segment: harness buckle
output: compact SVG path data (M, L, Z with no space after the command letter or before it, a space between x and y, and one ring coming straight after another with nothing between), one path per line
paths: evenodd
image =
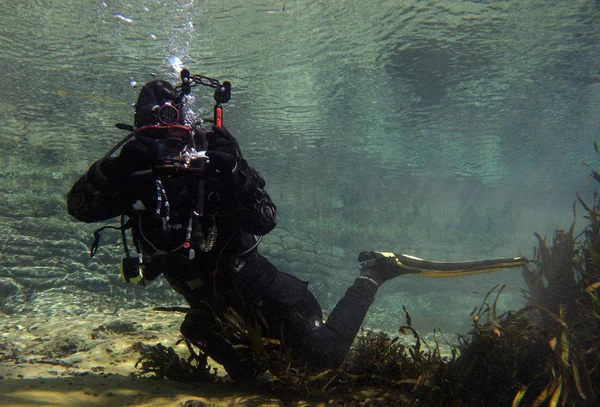
M238 257L236 257L229 267L235 273L239 273L246 265L248 263L242 260Z

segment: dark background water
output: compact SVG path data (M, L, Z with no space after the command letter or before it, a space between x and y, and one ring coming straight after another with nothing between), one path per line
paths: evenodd
M577 192L589 200L593 188L585 181L589 172L580 162L597 163L593 145L600 130L600 3L596 1L337 1L124 1L42 0L1 2L0 40L4 46L0 58L0 119L4 129L0 142L1 203L4 218L56 218L68 222L63 199L72 182L124 135L113 124L132 121L132 105L142 84L157 77L176 81L179 67L232 82L233 96L225 111L225 123L238 138L249 161L261 172L280 211L280 226L286 230L307 232L354 256L358 250L369 248L402 252L442 260L455 260L531 254L535 231L548 235L556 228L568 228L573 220L572 207ZM453 301L468 318L469 306L497 283L509 283L515 294L505 306L516 306L521 280L516 270L490 276L439 282L408 278L388 283L374 307L375 316L408 301L413 308L426 309L441 324L449 310L438 305ZM356 274L351 262L333 293L316 293L328 309ZM211 93L197 89L193 106L201 115L211 112ZM320 276L307 269L302 277L318 283Z

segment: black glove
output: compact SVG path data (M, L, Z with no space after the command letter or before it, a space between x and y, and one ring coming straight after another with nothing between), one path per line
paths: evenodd
M116 159L113 171L124 177L130 177L134 172L150 169L159 163L159 153L157 143L152 139L144 137L139 137L127 143L123 146L119 155Z
M226 128L218 126L213 126L213 131L206 134L208 144L208 148L206 154L210 160L208 170L213 172L214 175L227 179L235 178L238 173L242 158L239 146L235 138Z
M115 192L125 189L131 184L131 180L135 172L150 169L158 163L158 147L151 139L143 138L139 138L131 141L123 146L118 157L114 158L110 157L99 160L91 166L87 173L87 178L98 191Z
M241 150L237 141L235 138L227 128L220 126L212 126L213 133L207 133L208 147L209 150L216 150L230 154L238 157L239 158L243 158L242 155Z
M406 274L409 272L407 268L404 268L393 253L370 251L362 251L358 257L360 274L360 278L365 279L373 283L377 286L381 286L385 282L400 275Z

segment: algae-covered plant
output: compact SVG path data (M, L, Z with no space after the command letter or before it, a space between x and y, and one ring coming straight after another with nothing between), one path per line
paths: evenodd
M589 223L578 236L574 235L574 224L568 231L556 230L550 240L535 233L538 245L534 252L533 260L520 268L527 288L524 294L528 303L523 309L498 315L495 307L504 286L497 286L486 295L481 306L472 311L473 329L468 335L460 337L460 345L449 358L441 356L437 340L433 345L426 343L412 327L410 315L405 308L406 324L400 327L397 336L391 337L387 333L367 331L359 335L345 362L340 367L320 372L312 372L294 364L283 346L270 342L268 348L261 344L253 323L244 323L237 314L233 319L225 314L216 317L236 329L223 329L224 340L253 354L253 360L269 372L268 389L285 400L303 397L315 397L349 406L597 406L600 392L600 194L596 192L591 204L578 197L576 208L581 206ZM178 374L167 375L161 366L174 359L166 349L144 353L146 373L153 372L161 376L177 378ZM408 347L399 341L400 335L413 335L415 342ZM211 378L208 367L202 367L200 379ZM592 169L591 177L600 183L600 173ZM206 363L206 357L195 355L192 359ZM189 366L183 364L178 366L189 371Z
M537 234L538 246L534 253L534 261L522 267L522 273L528 289L525 293L528 304L522 310L497 316L494 305L480 308L473 318L475 327L470 339L462 344L460 357L451 365L448 390L466 405L490 405L490 400L495 400L493 405L532 406L580 406L597 406L600 386L600 195L596 191L591 206L578 196L579 203L584 209L589 223L579 236L574 236L574 224L568 231L556 230L551 242ZM592 177L600 183L600 174L592 169ZM482 323L482 311L488 318Z
M186 342L190 355L187 359L183 359L177 354L173 348L168 348L160 343L154 346L146 345L140 342L137 342L132 345L132 349L138 352L142 355L135 366L139 371L139 375L151 374L157 379L161 379L165 378L183 382L207 382L216 380L216 372L212 372L209 366L205 355L198 355L193 349L190 344Z

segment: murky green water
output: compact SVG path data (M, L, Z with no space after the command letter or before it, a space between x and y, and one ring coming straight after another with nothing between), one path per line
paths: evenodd
M569 227L576 190L589 197L590 189L581 160L596 162L592 144L600 133L600 3L593 1L303 1L189 1L3 0L0 18L0 87L2 201L6 216L65 216L61 201L74 179L125 135L112 125L132 122L132 106L140 86L155 76L177 80L175 57L192 72L232 81L234 94L226 109L225 124L237 135L248 159L261 171L280 210L281 225L292 228L307 225L332 235L336 245L351 250L363 245L361 230L370 236L381 234L378 248L449 259L516 254L520 248L528 253L534 244L533 231L550 232L556 227ZM196 91L195 109L211 112L211 93Z

